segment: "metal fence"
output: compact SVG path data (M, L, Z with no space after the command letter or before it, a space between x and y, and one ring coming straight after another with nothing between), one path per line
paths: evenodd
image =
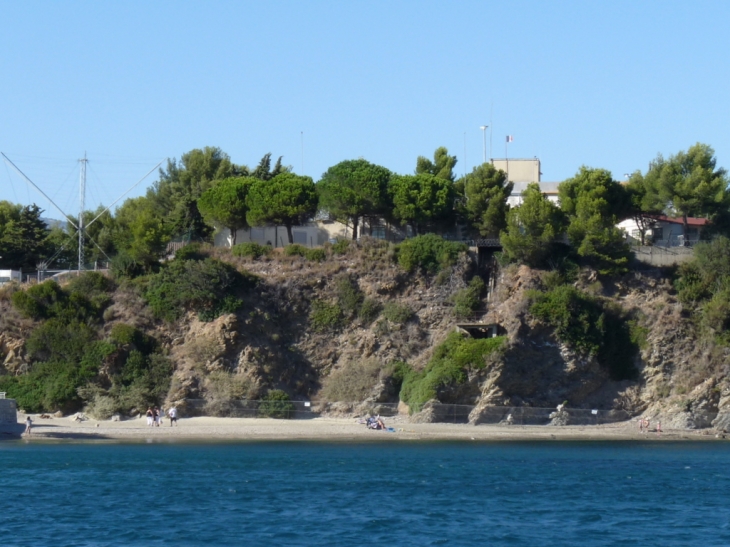
M491 406L479 407L471 405L446 404L431 402L408 409L397 403L357 402L289 401L232 400L220 402L197 399L188 399L180 407L181 413L188 416L214 415L223 417L305 419L319 417L350 417L354 418L374 415L401 420L412 423L437 423L511 425L596 425L628 421L631 417L627 412L619 410L582 409L563 408L560 412L554 408Z

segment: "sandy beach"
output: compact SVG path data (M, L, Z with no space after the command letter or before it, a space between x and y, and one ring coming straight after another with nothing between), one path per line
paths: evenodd
M148 427L144 418L121 421L98 421L91 419L79 422L69 417L44 419L32 415L33 423L32 433L29 440L110 441L172 441L176 440L213 442L254 440L293 441L301 440L338 442L367 441L506 441L580 441L622 440L671 441L703 440L724 441L714 430L666 430L659 434L653 431L640 433L635 422L627 422L589 426L558 426L480 425L433 423L409 423L406 418L389 418L385 425L395 431L370 430L353 418L336 418L320 417L296 420L282 420L263 418L229 418L205 417L183 418L172 428L167 421L159 427ZM24 430L25 416L19 415L18 430Z

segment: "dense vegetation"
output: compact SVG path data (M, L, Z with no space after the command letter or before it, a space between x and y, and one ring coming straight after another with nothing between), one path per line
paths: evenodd
M633 362L639 347L632 330L635 326L621 309L610 305L577 289L571 285L563 284L546 291L533 291L530 296L532 301L529 312L555 328L556 337L576 351L595 356L600 364L608 370L613 380L635 379L638 372Z
M286 226L289 244L282 253L289 262L318 264L352 252L356 244L344 239L315 250L293 243L292 226L318 218L336 219L348 224L356 240L359 226L372 227L382 221L402 226L411 237L401 243L361 249L373 259L396 262L405 273L443 285L467 245L434 234L499 238L503 249L499 261L550 270L543 275L545 289L531 293L530 314L552 328L559 339L574 350L594 356L614 380L635 378L634 360L643 335L635 317L574 285L577 271L588 267L602 278L619 278L632 268L627 236L615 227L619 221L632 217L639 225L641 242L659 214L681 216L687 236L689 215L710 219L712 240L696 246L696 259L676 269L674 280L678 299L691 313L699 333L720 344L730 346L730 196L727 173L718 166L711 147L700 143L667 158L658 155L645 173L635 172L624 185L603 169L584 167L559 186L559 202L550 201L535 183L526 188L521 206L511 208L506 204L513 187L504 173L485 163L458 180L453 173L457 158L439 147L432 158L418 157L414 174L397 174L361 159L343 161L328 169L317 183L265 155L254 169L234 164L222 150L210 147L193 150L170 162L144 197L129 199L114 213L101 209L83 213L88 232L86 255L91 261L111 258L111 279L95 273L86 273L62 287L50 281L13 292L12 305L32 326L26 345L30 366L24 375L0 377L0 386L28 410L78 410L86 404L100 415L136 410L163 400L169 387L171 364L157 342L132 325L116 321L107 313L115 286L122 285L142 296L157 321L176 322L191 312L205 322L224 314L241 312L260 280L196 243L180 249L171 261L162 255L172 239L209 243L216 229L232 229L230 257L263 262L274 260L272 248L254 243L235 244L235 228L276 224ZM302 305L304 327L316 333L342 333L348 326L374 326L377 335L414 326L417 318L407 303L365 297L356 277L344 271L335 278L335 290L325 297L314 296ZM47 228L37 207L0 202L0 267L7 268L63 267L74 263L78 252L74 226ZM503 339L469 340L452 334L422 371L401 364L394 368L402 399L415 408L464 381L470 372L485 367L489 356L503 346ZM466 318L482 306L485 284L472 270L464 276L472 281L450 296L456 318ZM272 409L286 402L272 391Z
M80 409L84 403L94 407L98 416L107 417L116 412L142 410L146 405L159 403L166 395L172 370L171 364L159 350L156 341L128 324L116 323L106 337L103 333L104 311L110 303L110 293L115 286L109 279L95 272L89 272L74 279L63 288L51 280L14 293L12 297L13 305L25 316L38 322L26 342L26 348L31 365L27 374L16 376L0 376L0 389L16 399L20 407L31 412L62 410L68 412Z
M480 370L487 367L487 357L501 349L505 341L504 337L499 337L480 339L469 338L457 332L452 332L446 340L435 349L434 355L423 370L417 371L405 363L395 363L394 378L401 383L400 399L410 406L411 412L418 412L423 404L434 399L439 399L439 392L450 387L456 386L465 382L470 371Z

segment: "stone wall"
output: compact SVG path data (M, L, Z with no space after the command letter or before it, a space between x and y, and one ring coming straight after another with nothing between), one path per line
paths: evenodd
M0 424L17 424L17 412L16 401L13 399L0 399Z

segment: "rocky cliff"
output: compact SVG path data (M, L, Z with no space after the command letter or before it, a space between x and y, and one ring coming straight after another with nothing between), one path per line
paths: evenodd
M154 337L173 363L174 371L167 400L182 405L191 400L203 401L203 413L225 415L233 400L262 397L270 389L283 389L295 399L398 402L400 385L393 363L406 362L415 370L424 369L438 346L460 323L453 305L454 294L465 289L473 275L479 275L474 254L463 254L455 264L436 275L403 271L394 259L392 246L368 240L340 256L331 252L323 262L279 254L257 259L236 258L226 248L207 251L215 256L259 277L260 282L238 311L204 323L192 312L172 324L154 318L137 290L129 284L117 289L104 315L103 331L109 333L116 323L127 323ZM633 415L644 414L663 421L665 427L730 428L730 385L727 380L728 349L700 337L688 312L676 301L668 278L659 270L632 273L611 281L600 280L593 272L583 270L574 286L631 315L642 333L633 364L638 372L635 379L616 381L594 355L574 350L556 336L555 329L530 313L529 291L543 289L545 272L510 265L498 271L494 289L483 299L476 316L468 320L496 324L507 339L501 350L486 357L484 365L466 371L465 381L440 384L437 397L441 402L476 405L471 421L478 422L480 413L491 406L554 407L567 401L568 407L624 410ZM23 342L35 324L17 315L7 298L2 298L3 330L0 334L0 355L4 374L21 375L30 368ZM317 305L336 312L332 321L321 325L312 318Z

